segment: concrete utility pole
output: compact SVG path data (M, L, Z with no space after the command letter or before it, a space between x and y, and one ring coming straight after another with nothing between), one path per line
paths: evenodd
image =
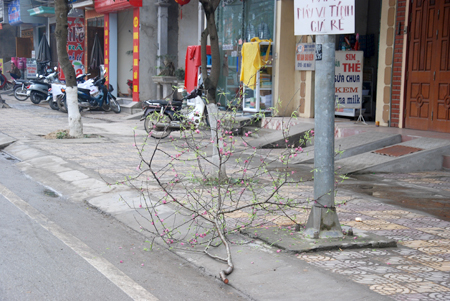
M322 60L316 60L315 83L315 121L314 144L314 202L306 227L305 234L311 238L342 237L342 230L336 212L334 200L334 139L335 93L335 35L316 35L316 45L322 44Z

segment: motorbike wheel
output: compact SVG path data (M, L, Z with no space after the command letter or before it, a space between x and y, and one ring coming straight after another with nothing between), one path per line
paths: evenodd
M37 104L39 104L44 98L45 97L41 94L37 92L33 91L32 91L30 95L30 99L32 103Z
M164 123L169 123L173 120L172 119L169 114L165 113L161 116L158 112L152 112L154 113L148 115L145 120L144 125L145 130L154 138L157 139L163 139L170 135L171 131L169 127L161 128L156 128L156 126L157 122Z
M65 95L62 94L57 96L57 101L58 107L61 112L66 113L68 112L67 108L66 99Z
M121 108L119 103L118 103L116 99L112 98L110 101L110 108L114 111L112 112L119 113L121 112Z
M23 86L17 86L14 90L14 96L17 100L22 101L24 101L29 98L28 97L26 93L27 93L27 89L22 87Z
M59 110L59 106L57 102L53 101L53 99L52 99L48 102L50 107L50 108L54 110Z
M111 104L107 104L104 102L102 106L102 109L106 112L112 111L111 110Z

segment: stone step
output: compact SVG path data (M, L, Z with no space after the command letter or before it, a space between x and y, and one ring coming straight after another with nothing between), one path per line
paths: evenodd
M362 133L343 138L335 139L335 148L336 154L335 161L353 156L402 142L402 138L400 134L392 134L380 132L369 132ZM314 164L314 146L310 146L304 148L302 153L289 162L297 164L301 163L306 164Z
M122 111L122 113L126 114L130 114L130 115L142 112L142 104L139 102L135 102L130 98L117 98L117 100L119 103L121 107Z
M291 127L285 131L276 131L269 134L263 136L250 142L250 146L258 148L283 148L287 145L306 146L305 137L310 131L314 129L314 124L301 123Z
M377 154L372 151L346 158L335 163L335 169L338 174L364 173L403 173L429 171L438 170L442 169L444 162L444 155L450 154L450 140L420 137L416 139L397 144L397 146L405 146L423 149L420 151L396 157Z

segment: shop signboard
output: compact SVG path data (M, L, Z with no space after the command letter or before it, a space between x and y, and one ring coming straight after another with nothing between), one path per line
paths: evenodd
M68 25L69 23L68 29L67 50L69 57L69 59L75 67L75 61L83 62L85 53L84 48L85 35L84 28L84 18L76 17L68 17ZM65 80L65 76L61 68L60 68L60 76L59 76L61 80ZM76 76L80 75L82 71L81 72L81 67L76 67Z
M355 31L355 0L330 0L326 1L310 0L294 0L295 35L312 35L335 34L353 34Z
M20 15L20 0L13 0L8 6L8 18L9 24L13 25L17 25L22 23L22 21Z
M311 71L315 70L315 46L317 46L313 43L298 43L296 47L296 59L295 70L306 71Z
M96 0L95 3L95 11L98 13L107 13L116 12L122 10L139 7L142 7L142 0Z
M35 78L37 75L37 64L35 59L33 58L29 59L28 57L26 61L27 78Z
M338 112L344 109L361 109L362 101L363 64L363 51L336 51L335 56L335 97L336 111Z

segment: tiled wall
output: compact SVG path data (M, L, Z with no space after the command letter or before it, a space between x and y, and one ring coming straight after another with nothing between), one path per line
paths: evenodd
M401 110L403 101L401 93L402 86L404 83L403 68L406 63L404 54L404 41L405 35L404 31L406 20L406 9L408 0L398 0L397 6L395 26L395 33L394 58L392 78L392 94L391 117L391 127L399 127L400 123L401 115L402 117Z

